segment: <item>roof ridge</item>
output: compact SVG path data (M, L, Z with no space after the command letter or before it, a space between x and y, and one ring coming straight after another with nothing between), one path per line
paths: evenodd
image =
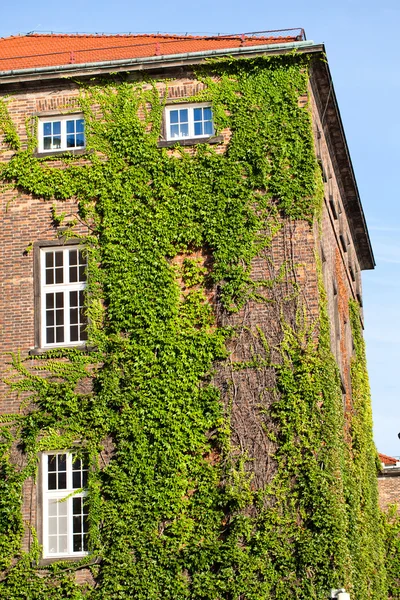
M231 34L227 33L221 34L206 34L202 35L169 33L80 33L48 33L32 32L34 33L20 34L4 37L0 37L0 40L7 40L16 39L20 40L24 38L32 38L36 37L41 38L112 38L158 38L182 40L235 39L279 39L293 36L256 35L249 33L245 33L241 34L237 33Z

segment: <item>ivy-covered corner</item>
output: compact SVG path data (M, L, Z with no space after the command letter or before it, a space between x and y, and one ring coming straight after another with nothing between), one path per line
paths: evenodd
M79 219L87 224L88 236L81 240L87 251L89 279L86 294L90 351L57 348L31 360L13 356L14 375L9 387L26 398L18 417L4 415L1 435L0 528L0 596L10 600L50 598L234 600L325 598L332 587L347 587L355 600L387 597L382 526L378 509L369 399L359 317L352 304L352 324L356 350L352 371L354 406L350 431L346 435L339 375L330 347L329 322L321 283L319 323L311 323L297 293L283 300L295 303L297 318L293 326L281 311L281 343L272 350L267 329L261 327L262 351L237 369L273 372L273 388L259 390L260 411L268 414L265 434L274 445L275 476L261 489L253 486L249 457L234 446L229 404L222 402L216 374L229 360L228 350L241 328L221 326L219 314L241 316L250 302L270 302L256 291L251 264L286 222L304 221L311 227L322 211L321 177L314 150L309 107L299 106L299 97L307 94L308 61L299 55L237 60L225 59L203 66L196 74L207 86L193 101L211 101L217 132L228 127L232 136L224 154L204 143L190 152L178 147L172 152L157 146L164 107L155 81L109 81L81 85L79 103L86 123L87 153L82 160L66 155L58 156L62 167L54 167L51 158L38 158L30 147L22 148L4 102L0 104L0 127L14 155L0 166L0 180L46 201L77 198ZM22 533L21 503L24 480L35 475L39 452L75 448L87 456L90 466L88 487L90 555L75 562L59 561L42 566L37 540L29 553L21 551ZM85 569L91 572L92 584L80 586L76 574ZM12 460L17 444L24 459L22 468ZM81 392L80 381L91 380L90 391ZM296 269L289 257L284 276Z

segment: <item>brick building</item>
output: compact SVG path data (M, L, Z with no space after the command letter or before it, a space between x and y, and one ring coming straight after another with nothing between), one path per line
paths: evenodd
M248 459L252 473L252 490L265 489L276 475L276 439L265 434L269 421L265 414L273 403L272 396L265 400L264 410L260 409L260 389L271 389L275 376L270 365L251 378L247 369L233 368L234 363L249 364L264 351L256 332L261 330L267 339L273 362L280 362L278 347L285 333L279 324L282 313L289 324L295 324L300 305L305 312L309 329L319 321L321 299L319 269L325 290L330 327L330 346L337 363L345 418L349 421L353 406L350 366L354 351L349 312L349 299L362 307L361 270L374 268L374 260L357 187L323 45L306 40L302 31L284 35L269 34L203 37L151 35L147 36L31 35L0 39L0 97L7 112L0 113L0 143L2 164L9 164L16 152L30 153L42 167L63 171L74 165L87 165L96 151L87 147L85 116L80 102L82 85L121 79L125 82L139 82L147 90L154 83L162 103L162 125L156 147L170 158L179 157L182 149L191 157L204 143L220 156L230 152L232 132L229 126L219 126L207 93L207 80L196 73L211 59L251 59L292 56L308 57L310 73L308 89L298 97L297 108L311 116L314 151L322 176L323 200L319 224L306 218L277 217L279 228L270 245L261 249L251 260L251 279L265 303L253 293L235 313L223 310L218 302L218 286L210 285L206 294L219 326L233 327L238 334L228 345L230 362L217 367L214 378L225 406L230 406L231 441ZM28 175L8 175L1 194L2 209L1 248L1 357L2 378L10 380L10 361L5 354L20 352L31 368L39 365L46 352L77 347L87 351L87 317L85 312L86 258L82 240L91 230L78 207L77 192L68 196L64 189L49 197L46 180L38 178L35 189L26 183ZM21 511L24 523L23 550L31 551L33 526L42 546L41 565L58 560L79 560L88 556L86 495L87 467L84 458L76 458L70 447L52 447L50 443L38 453L39 474L25 478ZM1 383L0 414L25 416L31 409L24 393L11 392L9 381ZM180 269L187 256L208 270L214 248L193 244L190 253L179 251L170 260ZM117 442L111 434L104 445L104 465L114 454ZM77 581L93 583L93 572L79 566ZM24 453L12 447L13 462L24 465ZM260 281L278 281L273 292ZM12 126L18 134L20 146L13 145ZM292 302L294 287L301 291ZM289 276L284 262L290 260Z
M388 506L396 504L399 508L400 504L400 481L398 478L400 475L400 464L399 459L379 453L379 459L382 465L382 469L378 476L379 499L381 508L384 510L388 508Z

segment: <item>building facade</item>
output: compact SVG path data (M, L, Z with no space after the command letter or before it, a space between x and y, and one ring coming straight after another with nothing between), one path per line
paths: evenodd
M385 597L383 543L379 536L375 462L362 335L361 270L374 268L373 255L323 46L306 40L302 31L283 36L257 35L206 37L174 36L85 36L33 35L0 39L0 124L2 200L2 386L4 499L3 582L15 597L68 597L67 593L83 593L95 598L288 598L293 592L321 599L332 588L347 587L355 598Z

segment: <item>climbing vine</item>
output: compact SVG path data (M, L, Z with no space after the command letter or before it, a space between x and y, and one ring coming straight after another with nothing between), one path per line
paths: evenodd
M284 265L274 281L254 281L251 262L270 247L284 220L313 223L321 207L321 182L313 146L309 110L298 102L307 93L308 61L297 56L241 60L226 59L205 66L196 74L206 86L192 101L212 101L216 131L230 129L231 139L223 155L206 144L189 151L177 146L173 151L158 147L164 105L156 82L132 80L82 84L79 103L85 118L87 153L82 159L65 154L38 159L31 146L20 148L5 105L1 104L0 127L15 154L0 167L0 179L48 202L55 228L63 225L62 236L76 236L76 219L70 220L51 203L73 198L77 201L77 218L89 231L82 239L88 259L87 311L90 324L88 350L56 349L30 360L14 356L10 389L24 396L24 408L18 417L5 416L1 444L0 552L1 558L0 596L15 600L22 598L165 599L180 600L324 598L331 587L348 586L358 598L385 597L386 591L371 457L370 425L362 355L354 368L355 411L351 448L344 442L344 421L338 372L329 347L329 327L322 287L320 323L312 325L302 310L298 285L282 298L279 351L269 346L268 331L258 330L262 351L235 365L237 372L272 370L276 379L271 389L259 390L272 398L265 434L274 445L275 476L262 488L253 485L249 458L233 445L229 403L223 402L214 374L228 361L228 345L239 334L235 325L221 326L219 314L238 314L248 303L273 301L262 291L285 282L296 265ZM38 452L78 447L89 459L89 556L74 563L61 561L42 567L36 537L29 553L21 551L21 503L23 482L36 471ZM89 569L95 583L84 587L75 583L75 572ZM296 322L285 319L284 303L295 306ZM22 468L11 459L17 441L24 460ZM353 308L353 330L359 331Z

